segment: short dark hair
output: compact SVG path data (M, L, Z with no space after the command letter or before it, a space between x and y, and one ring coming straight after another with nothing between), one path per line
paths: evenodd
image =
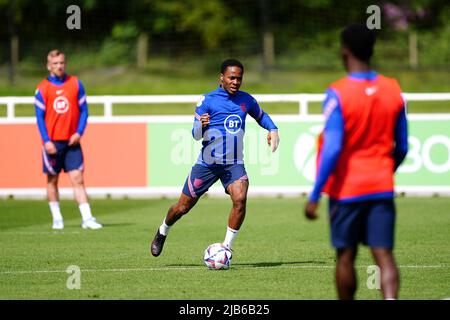
M376 40L376 34L374 30L368 29L366 25L362 24L353 24L346 27L341 33L341 44L347 48L352 52L355 57L365 62L369 62L372 56L374 51L374 47Z
M242 69L242 73L244 73L244 69L243 64L239 61L235 59L227 59L223 61L221 65L221 73L224 74L224 73L228 67L236 66Z

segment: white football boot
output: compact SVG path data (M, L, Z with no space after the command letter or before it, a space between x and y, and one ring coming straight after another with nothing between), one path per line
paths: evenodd
M96 219L93 217L90 218L82 222L82 228L85 229L90 229L94 230L102 228L102 225L96 222Z
M64 229L64 227L63 220L54 220L53 222L52 229L59 230Z

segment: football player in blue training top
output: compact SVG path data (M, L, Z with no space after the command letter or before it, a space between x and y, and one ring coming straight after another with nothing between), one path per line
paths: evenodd
M198 200L216 181L220 179L226 193L230 195L232 202L232 208L229 216L227 230L223 244L231 249L232 245L245 218L247 194L249 183L243 160L243 140L245 129L245 121L247 114L254 118L260 126L268 130L267 142L274 153L279 144L278 129L268 114L263 111L253 97L249 94L239 90L243 79L244 67L238 60L228 59L221 64L220 85L216 90L203 96L196 108L192 134L195 140L203 139L201 152L196 163L192 168L187 178L178 202L170 207L164 221L158 229L151 245L151 254L156 257L160 255L166 238L171 227L179 219L191 210Z

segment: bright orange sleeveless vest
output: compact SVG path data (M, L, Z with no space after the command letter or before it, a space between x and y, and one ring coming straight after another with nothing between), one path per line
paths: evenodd
M68 76L67 80L61 85L52 84L48 79L43 80L38 86L38 88L42 96L45 103L45 120L46 126L50 139L54 141L69 140L70 136L75 133L78 127L79 117L80 113L78 101L78 93L79 89L78 84L78 79L72 76Z
M344 122L344 136L343 147L337 164L334 171L328 179L323 191L332 198L337 200L385 192L392 192L394 188L394 160L392 154L394 147L394 133L396 121L404 103L401 94L401 90L396 80L379 75L373 80L356 79L347 77L339 80L330 86L339 96ZM322 145L322 134L319 138L319 158Z

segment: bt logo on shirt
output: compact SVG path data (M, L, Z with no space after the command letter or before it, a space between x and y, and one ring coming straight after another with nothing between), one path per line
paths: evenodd
M60 114L65 113L68 111L69 107L69 103L66 97L62 96L59 96L54 100L53 107L56 112L56 113Z
M242 126L242 120L239 115L233 114L227 117L224 122L224 126L227 132L231 134L235 134L239 132Z

